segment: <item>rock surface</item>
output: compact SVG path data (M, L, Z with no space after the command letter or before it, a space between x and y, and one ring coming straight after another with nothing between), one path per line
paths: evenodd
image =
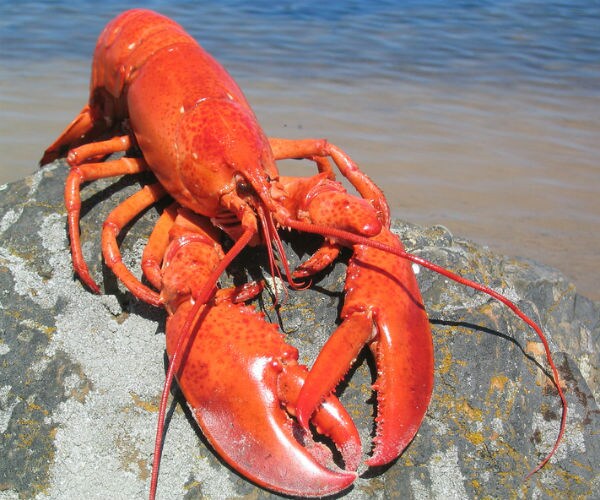
M102 221L114 206L137 189L140 177L98 181L85 187L81 228L85 254L94 277L103 284L104 295L90 294L73 275L67 239L62 194L67 168L59 161L22 181L0 188L0 434L0 498L140 498L147 497L158 405L164 374L164 312L134 300L102 265L99 243ZM600 306L577 294L573 286L556 271L532 262L501 256L453 236L444 227L420 228L395 220L394 227L410 251L502 292L542 325L549 338L570 406L565 439L551 463L525 483L523 477L551 447L559 429L560 403L534 333L503 306L481 294L421 268L418 277L433 330L436 359L434 395L424 423L412 444L398 460L384 470L366 471L341 498L438 498L497 497L538 498L591 497L600 490L598 474L600 418L598 414ZM158 498L261 498L278 497L249 483L226 467L207 446L177 397L170 407L158 493ZM309 364L336 323L345 267L340 261L307 291L291 292L276 312L268 292L255 302L300 350L302 361ZM364 436L364 454L368 453L374 406L370 385L372 366L362 357L342 397ZM153 208L132 225L122 242L124 260L131 269L138 269L141 252L157 214ZM288 245L291 260L307 256L307 237ZM238 271L247 265L254 280L261 272L249 250Z

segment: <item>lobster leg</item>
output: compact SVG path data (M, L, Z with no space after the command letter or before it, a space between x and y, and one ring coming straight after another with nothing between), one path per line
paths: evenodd
M269 138L269 143L273 152L275 160L292 159L306 159L316 162L319 173L326 173L328 178L335 181L335 174L331 166L326 157L317 155L307 154L306 148L301 148L294 144L299 141L295 140L276 138Z
M81 205L80 186L84 182L101 178L143 172L146 168L145 162L141 159L127 158L101 163L92 163L73 167L69 173L65 187L65 203L67 211L68 227L70 240L73 265L77 274L81 279L92 291L99 293L99 288L91 276L89 270L82 253L79 228L79 224Z
M139 299L156 306L161 306L159 294L150 289L139 281L126 267L123 263L116 238L124 227L136 216L166 195L165 191L160 184L156 183L144 187L119 205L110 213L103 225L102 232L102 249L105 262L126 287Z
M120 136L116 136L106 140L84 144L70 150L67 155L67 161L71 167L83 164L87 161L101 158L114 153L126 151L131 147L133 143L130 135L124 135ZM110 175L103 175L104 178ZM100 164L105 165L105 163L98 163Z
M157 289L162 289L162 281L161 264L169 242L169 230L172 228L178 213L178 203L174 202L164 210L154 228L143 251L141 265L143 273L150 283Z
M299 265L294 271L292 275L292 279L301 278L305 278L311 276L324 269L332 263L333 263L340 253L340 245L326 241L324 241L320 248L304 262Z
M143 159L129 158L125 157L118 160L96 163L83 164L86 160L98 158L120 151L125 151L131 147L131 139L130 135L125 135L98 142L84 144L69 151L67 159L71 169L66 182L64 195L67 212L70 242L74 269L83 282L94 292L99 293L99 288L89 273L89 269L82 254L79 230L79 225L81 202L80 191L81 183L102 178L139 173L147 169L147 165ZM80 132L89 132L96 124L92 119L92 112L87 105L83 111L48 150L52 151L61 145L70 143L73 139L73 135Z
M360 194L374 206L382 223L389 226L390 220L390 213L385 197L379 187L363 172L359 168L346 152L324 139L312 139L294 140L278 138L268 138L276 159L293 158L301 158L330 157L343 175L347 178Z

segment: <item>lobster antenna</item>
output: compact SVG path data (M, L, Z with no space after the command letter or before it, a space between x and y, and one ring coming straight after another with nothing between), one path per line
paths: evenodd
M209 277L198 293L193 295L194 303L188 315L170 361L164 384L160 403L155 442L149 498L155 500L162 448L166 411L170 390L176 373L179 368L181 355L186 351L192 332L196 325L197 317L202 307L206 304L213 294L219 278L231 262L249 242L255 233L250 229L245 229L244 233L235 243Z
M278 302L278 295L277 288L275 285L275 277L282 278L280 269L275 263L275 258L272 246L272 239L277 239L279 235L275 232L272 236L271 226L268 221L268 219L265 215L264 211L259 207L257 214L261 222L261 226L263 234L263 238L265 242L265 246L267 250L269 265L269 270L273 281L272 284L272 290L274 297L275 306ZM285 294L287 299L287 288Z
M310 285L310 281L306 284L296 283L292 277L292 271L290 270L286 252L270 212L265 213L261 204L257 208L257 213L263 229L263 237L265 241L269 259L270 272L273 279L276 276L282 279L281 272L279 266L275 265L275 259L271 243L274 243L284 269L288 283L293 290L302 290L307 289ZM273 283L273 290L275 297L275 304L278 304L277 289ZM287 289L284 290L287 298Z
M560 385L559 374L553 359L547 339L540 327L515 304L506 297L490 288L463 277L425 259L409 253L402 249L393 247L371 239L342 230L321 225L303 222L290 219L285 221L286 225L297 230L343 240L353 243L367 246L396 255L433 271L459 283L484 293L497 300L513 311L513 313L533 329L543 344L547 361L553 376L553 382L558 392L562 407L560 429L552 448L533 470L526 475L526 480L546 465L546 464L555 453L565 434L568 405L564 393Z

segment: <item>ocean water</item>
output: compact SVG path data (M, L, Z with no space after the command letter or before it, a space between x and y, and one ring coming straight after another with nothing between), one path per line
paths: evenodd
M600 221L600 1L383 1L363 2L254 1L52 2L0 2L0 183L16 180L35 171L42 152L87 101L89 71L95 40L107 21L126 8L142 6L155 9L177 20L231 72L246 93L268 135L296 138L325 137L346 150L376 182L383 187L394 215L418 224L443 224L455 234L483 243L502 253L528 257L560 269L575 282L579 292L599 300ZM289 172L300 175L307 165L284 165Z

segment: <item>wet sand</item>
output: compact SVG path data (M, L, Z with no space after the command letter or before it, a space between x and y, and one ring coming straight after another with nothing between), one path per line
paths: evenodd
M442 224L456 234L490 246L497 252L530 258L561 270L574 281L580 293L600 301L598 287L600 256L600 124L597 96L580 92L576 97L565 89L493 88L482 86L422 85L408 81L332 79L267 79L240 77L230 68L249 98L267 134L294 138L323 136L345 149L384 190L394 215L420 225ZM49 61L31 64L19 74L0 71L0 183L16 180L34 171L42 152L87 100L88 67L76 61ZM285 164L296 175L312 168L311 164Z

